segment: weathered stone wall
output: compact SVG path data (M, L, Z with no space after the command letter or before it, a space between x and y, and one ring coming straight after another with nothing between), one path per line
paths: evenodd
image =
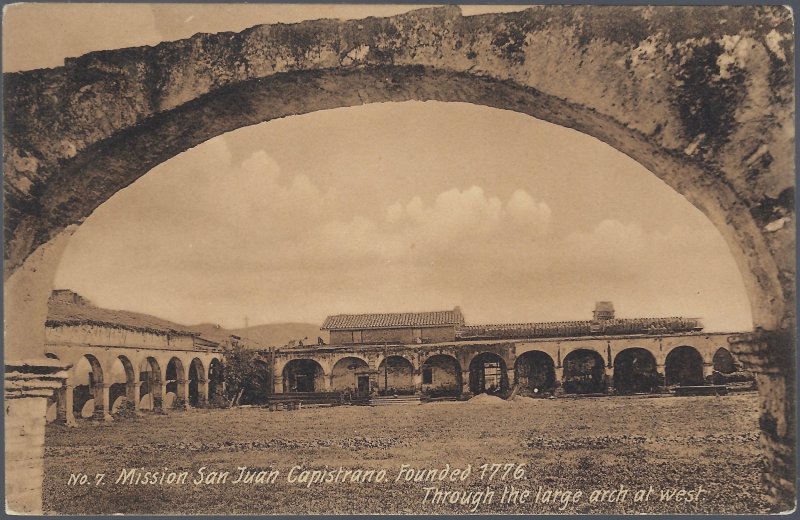
M370 369L368 365L363 359L347 357L340 360L334 365L330 375L331 381L330 387L331 391L353 391L357 390L357 373L364 373Z
M377 383L380 390L394 390L402 392L412 392L415 390L414 377L414 369L411 362L399 356L391 356L382 361L378 369Z
M399 328L397 329L369 329L363 330L361 334L363 343L379 344L382 343L401 343L408 344L413 342L412 328Z
M422 391L430 391L445 388L453 388L460 387L461 383L461 368L455 358L448 356L437 355L429 358L422 365L423 369L430 368L432 373L432 380L430 384L422 384Z
M434 99L471 102L521 111L589 133L628 153L689 198L714 221L737 254L752 295L764 295L752 302L755 312L774 324L794 313L785 304L793 299L793 238L792 23L789 11L781 7L576 7L546 6L515 13L462 17L457 8L423 10L390 18L347 21L322 20L294 25L258 26L238 34L198 35L188 40L149 47L93 53L69 61L61 68L6 75L7 277L30 253L70 223L77 223L110 195L167 158L214 135L255 122L327 108L387 100ZM518 90L517 95L491 96L490 83ZM520 96L534 93L538 101Z
M154 349L185 350L193 350L193 340L191 336L184 336L161 334L87 324L80 325L55 325L46 327L46 343L61 345L92 346L101 346L108 347L113 346L136 347Z

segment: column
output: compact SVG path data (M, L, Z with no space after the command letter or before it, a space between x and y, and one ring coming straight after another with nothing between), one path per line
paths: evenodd
M558 356L559 361L554 370L555 375L555 379L554 386L555 384L554 395L556 396L560 396L564 394L562 383L563 379L563 374L564 372L563 367L560 363L560 350Z
M140 380L136 382L128 382L126 385L126 398L128 402L132 404L134 411L139 411L139 399L141 384Z
M5 367L5 416L4 420L5 434L5 493L7 513L42 515L42 493L45 421L47 400L53 393L64 385L70 365L57 360L43 359L23 361L7 361Z
M469 371L463 371L462 374L463 394L469 395L471 394L470 383L470 375Z
M282 375L276 375L273 377L274 389L274 393L276 394L280 394L284 392L283 385L283 379Z
M661 386L664 388L668 387L667 386L666 373L666 368L665 364L657 364L656 369L657 367L657 372L660 377Z
M110 385L105 383L99 383L95 385L95 408L94 417L104 421L109 421L113 420L110 414Z
M207 406L209 398L209 382L208 378L203 380L199 381L198 385L199 399L201 407Z
M179 379L177 382L177 386L176 409L188 410L190 406L189 399L190 392L189 389L189 379Z
M325 392L330 392L332 387L332 374L323 374L323 384L324 388L323 388Z
M759 422L761 431L760 442L765 454L767 467L763 477L771 499L773 512L785 512L793 509L796 498L796 461L795 444L796 440L795 379L795 337L793 329L770 331L760 329L752 333L742 334L729 338L732 353L743 363L745 368L753 372L758 386L761 412Z
M165 400L168 392L167 388L167 384L165 380L160 383L161 391L160 398L156 398L154 393L154 410L156 409L161 410L165 410L166 406Z
M65 384L60 389L56 391L57 405L57 422L64 424L69 427L72 427L76 426L73 410L73 393L74 387L65 380Z
M507 368L506 371L506 379L508 382L508 389L510 390L515 387L514 386L514 369L512 368Z
M422 394L422 375L421 370L416 370L415 368L413 375L413 382L415 394Z
M605 366L606 392L611 393L614 388L614 366Z
M713 363L705 363L704 361L703 366L703 378L705 382L713 382Z

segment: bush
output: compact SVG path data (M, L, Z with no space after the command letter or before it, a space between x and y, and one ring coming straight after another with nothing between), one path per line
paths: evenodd
M380 389L376 392L381 396L404 395L413 395L416 393L414 389L401 389L390 388L386 389Z
M441 397L458 396L461 392L461 386L454 384L448 385L442 385L437 387L429 388L424 389L422 393L427 396L432 398Z
M222 409L229 408L231 403L221 395L215 393L208 401L208 407L211 408Z
M127 400L120 405L114 417L123 418L130 418L136 416L136 411L133 403Z

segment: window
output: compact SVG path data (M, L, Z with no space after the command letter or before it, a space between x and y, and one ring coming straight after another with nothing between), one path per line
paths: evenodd
M432 384L433 382L433 373L432 368L423 368L422 373L422 383L425 384Z

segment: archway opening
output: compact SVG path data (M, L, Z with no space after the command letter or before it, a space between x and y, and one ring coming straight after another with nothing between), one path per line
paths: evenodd
M412 363L407 359L401 356L389 356L382 360L378 368L378 391L379 395L409 395L415 393L414 376L414 369Z
M102 414L103 401L103 394L102 387L104 380L101 364L94 356L86 354L74 365L72 378L73 386L73 412L76 417L83 418L90 418L98 414Z
M739 366L732 355L729 350L721 346L715 353L712 360L714 371L724 374L730 374L739 370Z
M659 387L663 385L663 380L658 373L656 360L652 353L642 348L628 348L618 353L614 360L613 385L616 392L623 395L639 393L652 393Z
M156 359L152 357L146 357L139 365L139 374L140 388L138 397L140 410L150 410L161 409L163 404L163 397L162 392L163 388L161 378L161 369Z
M421 368L421 376L422 392L430 397L456 397L461 395L463 391L462 370L460 364L456 358L452 356L444 354L437 354L426 359Z
M324 391L324 372L322 367L317 361L310 359L296 359L288 362L283 370L283 382L284 392L292 392L309 393Z
M509 384L506 364L502 357L497 354L489 352L484 352L474 357L470 363L469 369L470 385L470 390L474 395L485 393L491 395L503 395L507 393L509 388Z
M597 351L586 349L578 349L569 353L563 360L563 374L562 385L565 393L574 394L590 394L605 393L607 389L605 373L605 364L601 355Z
M528 351L517 357L515 364L515 382L519 387L519 391L524 395L543 397L552 394L555 388L556 379L555 364L552 358L544 352L540 351Z
M133 402L134 380L135 380L133 366L130 360L125 355L120 355L112 361L109 376L109 390L110 412L113 415L117 415L134 406Z
M692 386L701 385L705 384L703 372L703 359L701 354L694 347L688 346L680 346L671 350L668 354L665 361L666 383L669 386Z
M209 396L209 402L213 403L223 398L224 388L224 371L223 364L218 359L213 358L209 364L208 378Z
M173 356L167 364L166 373L166 383L165 387L166 393L163 399L163 406L165 409L180 408L186 405L185 384L186 378L186 374L183 363L179 358Z
M369 395L370 391L370 375L371 371L366 361L360 358L354 357L345 357L336 362L333 367L331 373L331 390L361 397L365 397Z
M190 406L197 408L198 407L205 406L207 402L206 387L205 371L201 359L195 358L190 362L189 375L189 395L188 397Z

